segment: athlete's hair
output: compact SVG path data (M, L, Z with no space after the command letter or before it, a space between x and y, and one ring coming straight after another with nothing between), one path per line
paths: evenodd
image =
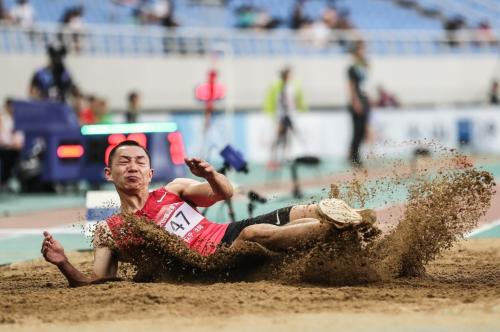
M148 150L141 145L137 142L132 140L126 140L113 147L109 155L108 162L108 167L111 167L113 158L115 154L117 149L123 146L136 146L142 148L145 152L148 158L150 167L151 167L151 158Z

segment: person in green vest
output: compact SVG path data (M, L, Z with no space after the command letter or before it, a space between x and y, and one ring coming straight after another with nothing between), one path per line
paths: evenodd
M286 157L289 146L290 133L297 133L293 120L297 111L303 112L307 111L303 90L298 82L292 79L292 71L290 67L285 67L280 72L280 77L268 90L265 101L264 111L275 119L277 125L276 136L271 147L271 157L268 166L269 169L275 169L279 167L281 163ZM277 157L280 152L281 158Z

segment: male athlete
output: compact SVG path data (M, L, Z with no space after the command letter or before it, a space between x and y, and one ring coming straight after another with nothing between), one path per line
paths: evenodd
M319 240L326 236L331 227L341 228L376 221L373 210L354 210L341 200L335 199L326 199L317 204L304 205L282 208L263 216L227 224L222 224L211 222L198 212L194 207L207 207L219 201L230 198L233 194L232 185L225 176L217 172L208 162L196 158L184 159L191 173L206 180L202 182L184 178L179 178L156 190L149 192L149 185L153 176L148 151L134 141L124 141L110 151L108 166L104 170L107 181L113 182L120 198L122 212L144 217L170 233L177 235L185 242L186 246L204 256L212 255L222 245L236 247L244 241L253 241L270 250L281 251L291 247L298 246L305 242ZM83 286L116 277L119 261L127 261L131 258L127 248L127 238L123 237L125 222L120 215L115 215L98 224L94 241L94 276L86 276L74 267L68 260L61 245L49 232L45 232L41 251L45 260L57 266L72 287ZM113 243L103 241L103 237L110 237Z

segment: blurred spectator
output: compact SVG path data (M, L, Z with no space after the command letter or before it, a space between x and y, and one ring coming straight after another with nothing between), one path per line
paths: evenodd
M81 41L85 28L84 17L84 10L83 6L78 6L74 7L71 7L65 10L62 16L61 20L61 24L62 32L60 36L64 45L70 45L70 49L79 54L82 49Z
M368 64L365 53L366 52L364 42L358 41L353 46L352 52L353 58L353 63L349 66L347 71L349 83L349 104L348 109L351 114L353 126L352 137L350 148L350 161L353 166L357 167L362 165L359 153L361 144L365 141L368 130L368 123L370 112L370 105L369 98L366 92L365 86L367 79Z
M153 7L152 13L155 19L159 21L161 25L167 28L175 27L179 26L178 22L174 19L174 5L173 1L169 0L157 0Z
M337 15L337 19L335 27L335 29L342 31L346 31L355 29L355 25L351 22L350 17L350 13L348 9L344 8L344 9L338 11ZM342 36L341 35L338 39L338 44L344 47L349 47L350 43L349 44L349 39L347 39Z
M398 100L395 96L395 95L389 92L381 85L379 85L377 89L378 95L375 104L377 107L384 108L399 108L400 104Z
M272 169L276 168L286 159L288 150L290 132L295 132L296 129L293 122L296 111L307 111L307 107L304 98L303 91L298 82L292 80L292 71L290 67L286 67L281 70L279 80L272 85L267 94L265 100L264 111L275 118L277 126L275 139L271 147L271 156L268 167ZM278 155L281 149L281 159Z
M3 2L3 0L0 0L0 24L5 22L9 19L7 11L5 9Z
M96 118L94 110L97 104L97 99L94 95L89 95L88 97L83 100L82 101L81 109L79 115L79 119L80 125L95 124L96 122Z
M158 24L168 28L180 26L174 15L174 11L175 9L173 0L156 0L152 3L148 0L126 1L122 0L119 4L133 5L132 15L137 23L142 24Z
M97 98L95 103L95 107L93 109L96 122L96 123L100 124L104 124L113 123L112 118L110 114L109 113L108 105L107 101L103 98Z
M9 16L13 24L26 28L30 28L33 26L35 18L35 11L31 4L30 4L28 0L17 0L15 5L11 7Z
M46 100L47 99L57 100L65 102L69 94L74 96L78 94L78 90L64 64L64 59L66 55L66 50L64 47L56 48L53 46L49 46L47 50L49 58L49 63L47 66L37 70L33 76L30 86L30 91L29 91L31 98Z
M304 12L304 6L305 0L296 0L293 9L290 24L290 28L296 30L298 30L302 28L311 24L312 20L305 15Z
M237 17L237 21L236 26L241 29L273 29L279 26L281 22L277 18L273 18L268 12L264 10L251 5L244 5L237 8L235 12Z
M89 95L86 99L82 104L79 116L80 125L112 123L112 119L109 113L107 101L103 98L93 95Z
M83 96L79 93L78 93L74 96L73 101L73 109L77 118L80 119L80 117L82 113L86 107L86 104L84 96Z
M337 12L336 23L334 28L340 30L347 30L354 29L355 27L353 23L351 22L350 18L350 14L349 9L345 8Z
M331 33L334 31L355 29L349 18L349 12L347 9L337 10L333 5L325 8L323 11L320 20L312 21L302 15L303 10L302 7L304 1L297 1L292 18L292 28L298 29L300 37L304 40L316 47L322 48L328 46L333 36L337 36L337 41L340 45L345 46L348 44L346 39L341 35Z
M5 102L3 112L0 113L0 190L7 190L7 182L12 176L20 156L20 152L24 145L24 133L15 130L15 125L14 121L12 100L8 99Z
M498 105L500 104L499 93L499 82L496 80L495 79L492 83L489 93L489 104L494 105Z
M459 15L457 15L446 20L444 26L444 28L446 32L446 37L448 45L453 47L458 46L459 46L460 42L459 40L460 30L462 30L466 27L466 23L465 18Z
M321 19L309 24L305 23L302 26L299 31L301 38L304 39L314 46L320 48L326 47L330 41L332 29L336 29L337 17L337 11L333 8L326 8L322 14Z
M133 123L137 122L139 113L140 113L140 96L138 92L136 91L131 91L128 95L127 102L126 121L128 123Z
M496 43L496 39L494 33L490 24L487 20L484 20L479 23L477 28L475 37L476 41L480 44L494 44Z

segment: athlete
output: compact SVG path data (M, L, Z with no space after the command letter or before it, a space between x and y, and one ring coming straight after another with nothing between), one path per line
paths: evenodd
M133 141L124 141L112 149L109 156L108 166L104 169L106 180L113 182L121 201L121 214L117 214L98 224L94 238L94 267L92 276L87 276L75 268L68 260L61 245L49 232L45 232L41 251L45 260L57 266L72 287L97 283L117 277L118 261L130 261L129 245L138 239L132 236L124 236L127 227L122 214L133 214L144 217L170 233L180 237L185 242L186 246L204 256L212 255L223 245L235 248L245 241L253 241L272 251L282 251L302 244L307 241L321 240L332 227L342 228L367 223L373 223L376 218L372 210L354 210L341 200L335 199L322 200L319 204L301 205L283 208L263 216L227 224L214 223L208 220L196 210L196 207L205 207L229 198L233 195L232 185L224 175L219 173L206 161L196 158L184 159L191 173L206 180L202 182L184 178L179 178L156 190L149 192L149 185L153 177L148 150Z

